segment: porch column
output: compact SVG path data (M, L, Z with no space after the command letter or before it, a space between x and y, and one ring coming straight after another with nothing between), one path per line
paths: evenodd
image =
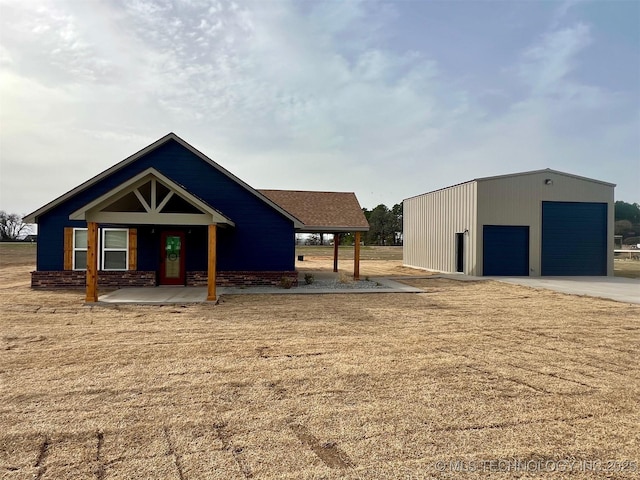
M359 268L360 260L360 239L361 235L360 232L355 232L354 251L354 280L359 280L360 274Z
M217 226L211 223L208 227L208 282L207 301L216 301L217 298L216 293L216 256L217 234Z
M97 302L98 298L97 254L98 244L98 226L96 222L88 222L87 239L87 258L86 281L86 302Z
M334 233L334 239L333 237L334 245L334 251L333 268L333 272L338 272L338 248L340 240L340 234L338 233Z

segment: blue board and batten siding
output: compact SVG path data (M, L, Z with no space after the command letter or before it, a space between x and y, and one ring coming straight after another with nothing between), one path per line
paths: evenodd
M483 274L487 276L529 276L529 226L483 225Z
M551 276L599 276L607 274L607 204L591 202L542 202L542 275Z
M41 271L63 270L63 227L85 227L87 223L69 220L70 214L151 166L235 222L235 227L219 228L217 242L217 263L219 271L294 271L295 246L294 241L294 226L291 220L242 186L174 140L170 140L157 148L68 199L40 216L38 220L39 236L48 240L38 243L37 269ZM185 230L186 270L207 270L207 237L206 228L181 226L173 230ZM138 227L138 270L157 270L160 253L158 228L152 233L152 226ZM165 230L172 230L171 226L161 226Z

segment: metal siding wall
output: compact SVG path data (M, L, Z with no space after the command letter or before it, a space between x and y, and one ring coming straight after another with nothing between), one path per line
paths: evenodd
M404 232L403 253L403 264L410 266L445 272L456 272L456 233L461 233L468 229L469 233L465 238L464 273L474 275L476 262L475 239L477 234L475 201L476 197L476 182L469 182L464 184L406 199L403 203Z
M478 228L482 229L482 225L530 225L530 276L541 276L542 206L542 201L587 202L603 202L609 204L608 229L607 236L608 240L607 269L608 275L613 275L613 235L614 229L613 214L614 188L600 183L551 172L542 172L538 173L482 180L477 182ZM477 239L478 262L477 275L482 275L482 239L480 235ZM553 185L545 185L545 179L552 179Z

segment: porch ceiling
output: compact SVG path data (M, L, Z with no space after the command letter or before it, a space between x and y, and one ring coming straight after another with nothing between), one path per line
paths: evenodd
M234 222L217 210L153 168L149 168L126 181L69 215L70 220L85 220L89 222L120 224L186 225L211 225L209 224L235 226Z

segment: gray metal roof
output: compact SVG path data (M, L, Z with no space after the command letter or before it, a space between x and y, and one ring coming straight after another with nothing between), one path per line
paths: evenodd
M548 168L544 169L500 175L495 176L481 177L470 180L434 190L420 194L405 198L405 200L454 187L465 184L475 182L479 182L521 176L545 173L551 173L566 176L581 180L605 185L610 187L614 187L617 185L615 184L599 180L577 175L559 171Z

